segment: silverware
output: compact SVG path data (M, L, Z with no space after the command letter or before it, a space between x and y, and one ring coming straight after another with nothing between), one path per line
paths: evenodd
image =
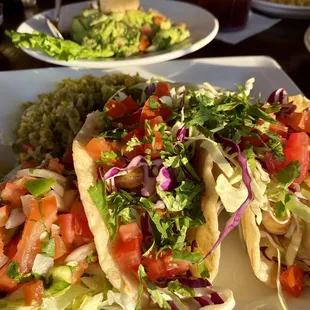
M45 16L47 25L50 31L52 32L53 36L62 40L64 40L63 36L62 35L58 29L59 19L60 21L61 5L62 0L55 0L55 15L54 20L52 20L47 16Z

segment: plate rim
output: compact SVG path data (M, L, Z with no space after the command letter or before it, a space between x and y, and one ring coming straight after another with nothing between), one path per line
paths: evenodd
M21 49L27 54L32 57L48 63L64 66L87 68L98 68L102 69L115 68L122 66L134 66L145 65L164 62L181 57L194 52L202 48L211 42L216 36L219 30L219 21L212 13L196 5L184 2L181 2L177 5L185 5L185 6L198 8L204 11L208 14L213 24L212 31L208 35L193 43L188 47L162 53L158 55L152 55L141 58L141 57L134 59L127 59L125 58L118 60L109 61L109 57L103 60L93 60L81 59L65 61L61 60L57 60L50 56L40 53L33 49L28 49L22 46ZM53 13L55 9L51 9L40 12L28 19L19 25L16 31L20 33L20 29L27 25L27 22L37 17ZM67 7L81 5L81 3L90 3L90 1L82 1L65 5L62 7ZM156 0L159 1L171 3L173 1L163 0Z

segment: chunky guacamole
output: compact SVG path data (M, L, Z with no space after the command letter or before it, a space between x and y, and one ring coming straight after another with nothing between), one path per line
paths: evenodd
M151 9L148 11L138 10L119 13L111 13L105 14L96 9L91 8L83 10L80 16L76 16L72 22L71 32L68 40L63 40L55 38L39 32L34 32L30 34L11 31L7 32L14 44L18 47L32 48L37 49L59 60L89 59L93 59L115 57L124 57L168 49L174 45L184 41L191 36L184 23L176 24L162 14L155 10Z

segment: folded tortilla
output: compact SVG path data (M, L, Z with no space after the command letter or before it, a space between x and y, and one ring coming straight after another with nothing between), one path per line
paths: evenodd
M97 171L96 163L88 154L84 148L93 137L95 130L99 128L101 112L97 111L88 115L85 123L73 142L73 153L74 165L77 176L80 194L89 223L89 226L93 234L98 254L100 264L107 277L113 286L121 292L130 296L136 301L138 297L138 289L139 283L131 274L121 271L113 255L113 249L112 244L109 240L109 233L101 216L93 202L88 192L89 188L97 183ZM197 172L204 182L205 186L205 192L201 201L201 205L206 222L203 226L189 232L188 236L189 240L196 240L198 246L196 251L207 254L219 237L217 210L218 204L218 197L215 191L215 181L212 175L213 161L206 151L198 147L195 160ZM214 279L218 272L220 255L220 248L218 247L205 261L210 273L210 281ZM147 305L148 301L148 294L144 293L142 305ZM198 275L196 270L192 270L194 275Z
M103 13L116 12L122 12L134 10L138 10L140 3L140 1L138 0L101 0L99 1L100 9Z

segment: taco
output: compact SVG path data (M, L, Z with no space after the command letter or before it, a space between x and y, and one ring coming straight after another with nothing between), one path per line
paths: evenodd
M90 301L96 304L94 298L98 300L98 305L104 298L103 294L112 287L106 279L98 263L96 248L79 195L76 183L72 164L65 167L57 158L51 158L39 165L33 165L29 169L29 162L18 167L11 173L1 185L0 228L0 290L1 294L0 308L11 309L23 309L24 305L28 309L82 309Z
M172 309L196 309L206 306L217 308L231 309L235 306L231 291L216 292L210 283L216 276L219 266L220 248L214 249L210 255L206 257L219 237L217 212L219 207L212 170L213 162L210 155L196 143L195 139L186 139L195 135L195 129L185 128L184 116L186 89L182 87L174 87L165 82L151 81L150 83L136 86L134 95L129 95L126 89L119 92L108 101L103 112L98 111L88 115L87 120L73 143L73 158L81 197L97 249L99 262L111 284L123 294L131 297L137 308L154 306L154 303L161 308Z

